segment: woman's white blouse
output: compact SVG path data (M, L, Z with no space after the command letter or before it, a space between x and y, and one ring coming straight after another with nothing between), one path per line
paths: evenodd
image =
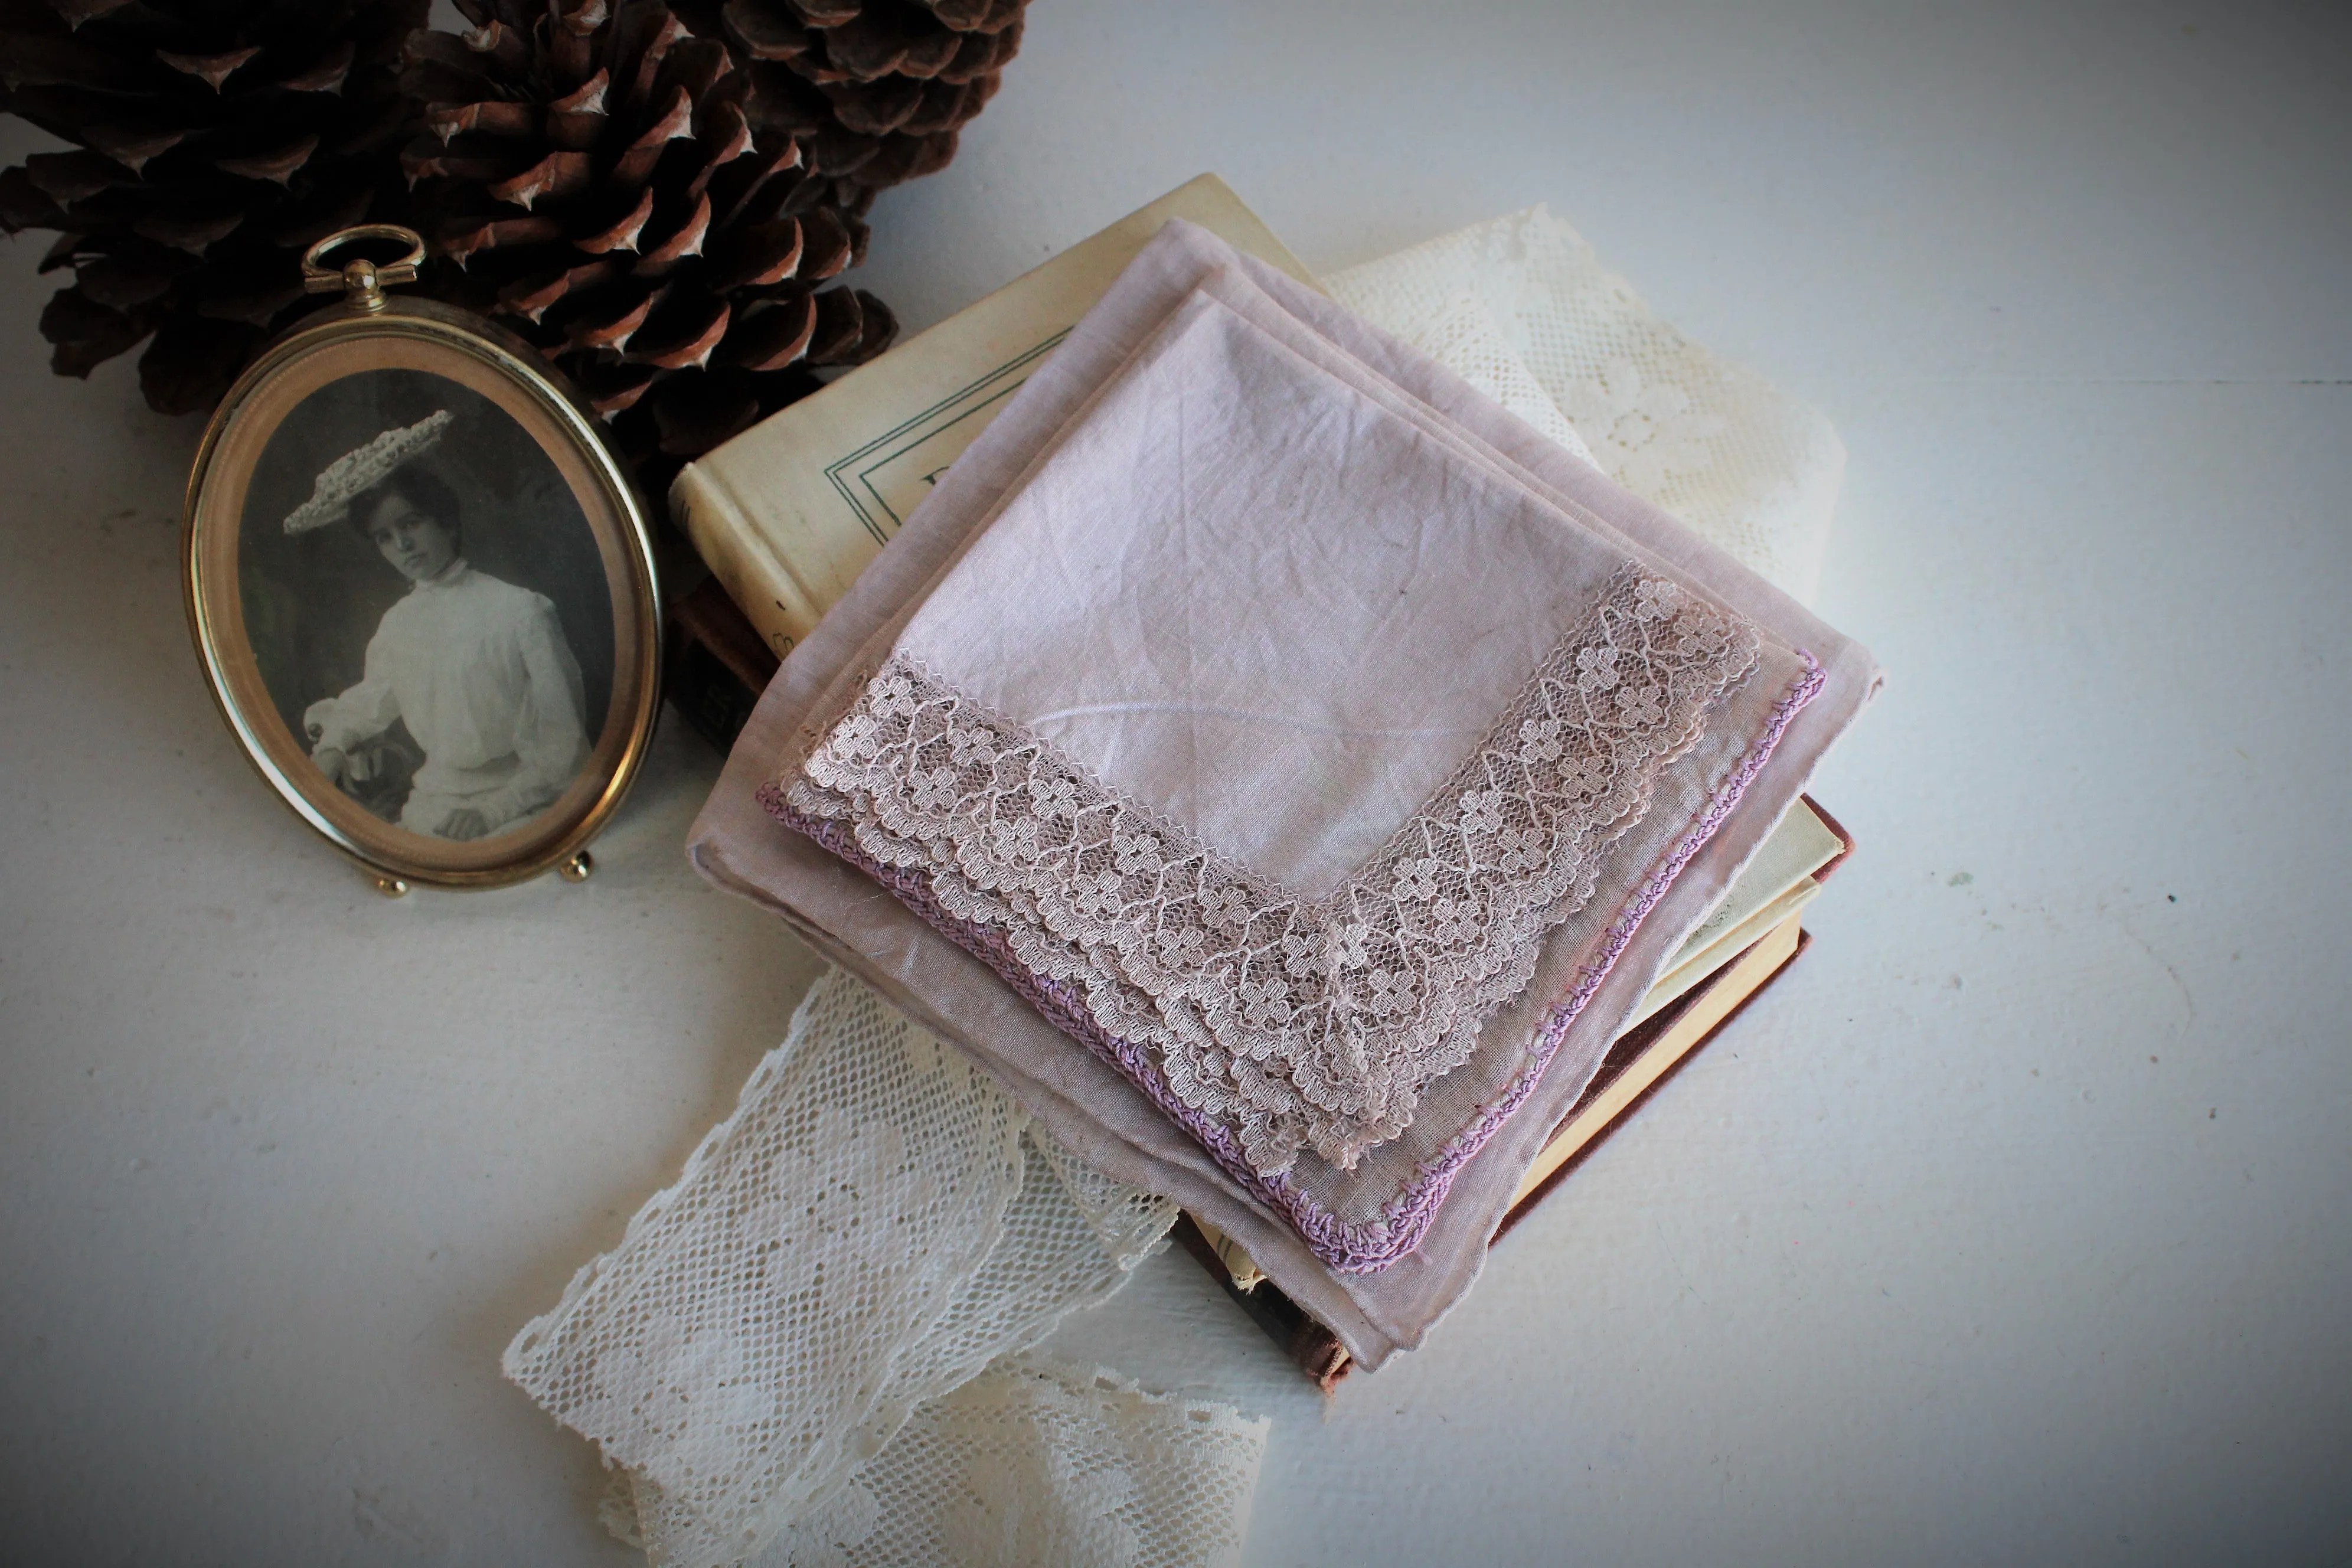
M546 596L473 570L462 558L387 609L365 653L363 679L339 696L313 705L305 719L320 731L317 744L348 751L403 720L426 755L413 789L480 812L491 827L535 813L553 802L584 766L589 748L583 726L582 678L551 603Z

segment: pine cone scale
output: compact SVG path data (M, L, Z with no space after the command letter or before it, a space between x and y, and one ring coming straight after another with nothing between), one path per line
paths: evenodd
M657 276L668 270L685 258L700 255L709 226L712 206L706 193L697 196L693 209L667 237L644 251L634 270L640 277Z
M667 142L692 138L692 102L682 87L676 90L665 113L631 143L614 166L610 177L613 182L634 189L649 180Z
M634 207L616 224L603 231L576 237L572 242L579 250L593 255L619 250L635 251L640 233L653 216L655 194L648 188L641 193Z
M814 44L812 31L780 7L762 6L754 0L728 0L722 15L730 34L752 59L784 62L804 53Z
M851 259L851 237L845 223L833 210L820 205L811 209L800 218L802 250L798 276L805 281L820 281L835 277L846 268Z
M79 287L82 294L101 305L121 311L149 304L161 298L182 275L195 264L194 258L157 247L142 247L135 250L99 256L78 269Z
M136 184L136 176L113 159L93 151L29 154L22 166L26 179L54 204L62 207L84 201L111 188Z
M539 112L527 104L489 100L458 105L444 105L426 110L422 117L427 132L446 144L461 134L478 133L487 136L515 138L530 136L540 121Z
M514 204L530 211L540 198L563 199L588 188L593 172L586 153L554 151L530 167L509 178L493 182L486 188L495 199Z
M47 0L51 6L66 22L68 26L77 29L85 22L103 16L122 7L130 0Z
M703 170L695 179L692 187L698 191L706 188L724 166L751 153L757 143L748 117L739 103L719 101L705 116L706 127L698 137L704 161Z
M214 246L236 232L244 224L246 214L242 208L194 208L178 212L150 213L131 226L133 233L184 251L194 257L203 258Z
M278 86L291 91L314 92L335 92L341 89L356 58L355 45L347 38L307 66L279 79Z
M828 28L856 21L862 9L866 0L785 0L788 5L809 27Z
M625 356L626 360L667 370L703 367L726 333L733 314L726 301L705 296L687 302L665 321L652 322L635 337Z
M12 166L0 173L0 228L12 235L35 227L58 227L64 223L64 210L60 204L47 195L22 166ZM49 261L44 261L44 270L54 265L55 250Z
M203 81L218 93L228 77L239 68L262 52L257 45L202 57L177 54L159 49L155 57L167 66Z
M495 140L469 136L444 142L429 136L414 139L401 154L401 165L411 187L428 178L449 177L492 184L513 177L516 172L516 153Z
M775 302L743 321L726 338L719 356L723 363L756 372L779 371L803 356L817 323L814 293L804 291L790 300Z
M83 379L100 363L127 350L145 336L151 326L137 315L106 307L91 299L77 286L59 290L45 306L38 323L44 337L53 344L52 367L57 374Z
M213 166L227 174L244 178L270 181L289 188L292 176L309 161L319 146L320 138L314 133L301 136L287 145L250 156L215 159Z
M562 238L562 226L551 217L536 216L491 219L467 224L461 222L439 231L439 244L443 253L463 267L469 258L481 251L548 243Z
M607 349L625 354L628 342L650 314L658 296L649 292L632 303L610 310L604 315L576 321L568 336L568 346L574 351Z
M795 277L803 253L803 230L796 218L785 217L768 223L746 226L733 231L712 255L714 284L720 289L768 288Z
M609 76L606 70L600 68L575 89L553 100L549 107L551 115L558 117L593 117L594 128L600 131L606 118L605 97L609 88Z

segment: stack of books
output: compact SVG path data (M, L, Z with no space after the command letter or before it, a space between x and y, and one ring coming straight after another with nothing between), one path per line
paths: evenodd
M775 668L853 582L942 473L1168 218L1183 217L1312 285L1312 276L1220 180L1206 174L1079 244L970 308L755 426L684 470L672 489L669 507L712 575L672 605L668 692L683 716L723 751L731 743ZM1808 797L1790 809L1706 921L1693 933L1653 987L1523 1182L1496 1235L1506 1232L1810 945L1802 915L1853 846L1842 826ZM1203 1221L1187 1215L1174 1236L1308 1375L1328 1389L1349 1370L1348 1353L1332 1334L1268 1281L1241 1247Z

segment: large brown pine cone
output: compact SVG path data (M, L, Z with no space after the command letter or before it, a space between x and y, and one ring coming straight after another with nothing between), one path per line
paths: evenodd
M299 255L316 238L359 220L398 216L400 182L388 156L408 111L394 79L401 40L423 20L428 0L0 0L0 107L74 144L76 151L35 154L0 173L0 227L59 231L42 269L71 268L75 281L52 298L40 321L57 373L78 376L154 334L139 367L146 401L166 414L208 409L258 346L303 308Z
M897 323L879 300L843 286L818 287L863 256L866 226L839 209L832 181L813 175L800 141L746 112L752 81L723 38L697 36L660 0L457 0L475 29L465 35L421 31L411 37L404 84L424 105L424 131L402 153L436 257L427 285L440 296L499 317L560 363L583 388L648 490L657 493L678 466L815 386L811 366L856 363L887 347Z
M753 121L801 137L813 171L835 181L836 199L846 212L863 214L878 190L944 167L955 153L958 132L996 92L1003 68L1018 49L1026 0L677 0L706 36L724 34L748 60L755 89L749 107Z

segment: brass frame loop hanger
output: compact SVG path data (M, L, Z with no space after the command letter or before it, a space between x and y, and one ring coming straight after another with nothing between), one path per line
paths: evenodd
M425 242L416 231L395 224L370 224L341 229L320 239L307 248L301 262L305 292L313 293L345 292L347 302L370 311L381 310L385 301L382 288L415 282L426 255ZM395 262L381 263L357 256L336 269L324 266L324 258L334 250L369 240L384 240L406 245L406 254Z

